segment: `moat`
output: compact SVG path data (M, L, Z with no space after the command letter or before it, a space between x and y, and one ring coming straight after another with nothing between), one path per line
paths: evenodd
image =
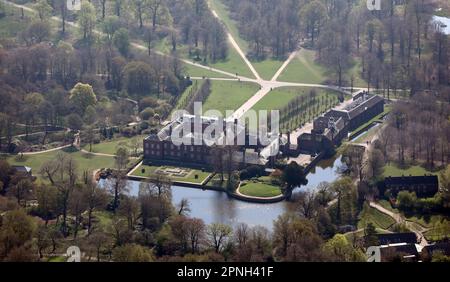
M203 219L206 224L218 222L234 226L239 223L245 223L250 226L254 226L258 225L263 226L271 230L274 221L282 214L293 209L292 205L288 202L282 202L271 204L260 204L243 202L229 197L226 193L215 191L205 191L197 189L176 186L172 186L173 204L176 205L184 198L189 200L191 212L189 216ZM306 189L314 189L322 182L333 182L340 176L336 170L342 165L341 157L320 161L317 166L307 175L308 185L296 189L293 193L297 193ZM129 194L132 196L138 196L140 182L134 181L130 181L130 189Z

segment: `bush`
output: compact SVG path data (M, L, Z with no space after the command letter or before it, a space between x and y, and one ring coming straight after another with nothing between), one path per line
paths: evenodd
M142 120L148 120L154 116L155 112L152 108L146 107L148 108L145 108L140 114L140 118L141 116Z
M262 176L264 174L264 170L262 167L254 165L252 165L241 171L239 176L241 180L245 180Z

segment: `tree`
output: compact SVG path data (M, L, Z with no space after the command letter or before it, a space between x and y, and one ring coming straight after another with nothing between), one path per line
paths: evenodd
M192 254L199 252L199 246L200 242L204 239L206 235L205 230L205 225L202 219L193 218L192 219L188 219L187 227L187 231L189 239Z
M57 214L58 210L57 202L58 192L56 188L50 185L40 184L36 189L36 193L38 205L37 208L37 213L45 222L46 227L49 220L55 218Z
M54 159L46 162L42 165L40 171L42 175L51 182L51 184L57 188L58 192L58 210L62 217L61 231L64 236L68 236L67 223L67 217L69 208L70 198L76 185L77 177L78 179L77 170L77 166L73 158L66 154L61 152L59 152Z
M27 178L23 178L18 181L17 184L13 185L9 191L9 194L16 198L18 204L24 207L26 207L26 203L29 198L30 200L30 198L34 191L34 184Z
M129 63L124 67L123 71L125 79L125 85L129 93L141 96L148 95L153 91L152 83L156 78L153 70L150 65L144 62L136 62L134 61Z
M320 261L322 258L322 253L321 248L322 244L322 240L318 234L316 229L313 223L306 219L302 219L297 216L287 214L283 214L274 222L273 241L273 247L276 257L284 261Z
M93 213L98 209L104 208L107 204L108 199L106 190L98 186L96 182L88 181L85 185L83 192L83 197L87 207L87 221L88 235L92 234L93 228L92 224L93 218Z
M116 247L113 252L113 261L118 262L150 262L155 261L152 252L148 249L142 246L135 244L127 244L122 246Z
M73 113L68 116L67 117L67 122L66 120L67 127L74 131L81 130L83 126L83 121L79 114Z
M123 173L119 172L118 172L113 175L113 177L108 182L107 186L110 193L113 197L113 201L111 205L111 208L113 211L115 213L120 204L120 197L125 193L128 191L128 182L126 177Z
M74 105L77 110L77 113L83 116L86 110L88 106L93 106L97 103L97 99L96 95L93 90L92 86L88 85L90 84L77 83L74 87L70 92L69 101Z
M307 28L307 32L311 38L311 45L314 46L315 40L318 34L320 34L321 27L326 20L326 9L324 5L319 1L315 0L310 2L302 8L300 13L301 17L304 21Z
M118 29L120 30L115 31L113 39L114 44L121 54L122 56L127 57L129 53L130 43L129 35L127 30L123 28Z
M378 149L372 149L370 153L368 161L368 166L371 172L370 174L372 178L377 179L383 172L383 168L385 164L384 159L382 152Z
M116 151L115 157L115 161L116 167L118 170L123 170L127 167L129 160L129 155L128 150L124 147L119 147Z
M296 188L302 185L306 185L308 181L307 180L304 171L303 167L299 166L296 162L291 162L284 170L282 175L282 179L285 185L284 184L283 191L285 196L287 200L291 200L290 199L292 195L292 191Z
M230 226L218 223L214 223L210 225L209 225L207 229L207 233L211 247L215 250L216 253L220 253L224 247L227 242L227 241L232 233L232 229Z
M105 248L111 244L110 239L110 238L107 234L102 231L98 230L90 235L89 238L89 244L94 247L96 258L97 256L97 262L101 262L101 253Z
M81 9L79 12L79 20L78 20L83 36L83 40L91 39L96 20L96 13L95 8L92 3L91 3L87 1L83 1L81 5Z
M47 226L40 226L37 228L36 237L36 243L38 250L39 258L42 259L45 251L47 249L51 246L50 231Z
M417 201L417 197L415 192L401 191L400 191L397 196L397 205L400 210L407 212L412 212L413 210L416 206Z
M375 225L371 222L369 222L365 228L364 231L364 235L365 245L368 246L375 246L379 245L379 241L376 235L377 234Z
M36 9L38 12L39 18L41 21L48 20L50 19L53 9L48 3L47 0L38 0L36 5Z
M12 250L18 248L22 247L33 238L34 233L36 229L35 223L31 217L27 215L23 210L13 210L5 213L2 218L2 223L0 227L0 257L4 258L8 256Z
M301 215L302 216L308 219L315 217L318 206L315 193L311 191L305 191L307 192L303 192L295 199L295 203L297 207L297 208Z
M337 198L335 218L337 224L352 224L356 221L357 213L357 199L356 188L351 178L349 177L343 177L333 183L332 186L333 191L337 194Z
M324 244L323 249L326 254L332 261L345 262L365 262L366 260L365 254L359 249L353 247L348 241L344 234L338 234Z

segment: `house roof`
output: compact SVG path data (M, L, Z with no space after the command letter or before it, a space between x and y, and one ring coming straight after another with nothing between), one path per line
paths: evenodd
M32 169L30 167L24 166L13 166L13 167L17 172L30 173L31 173Z
M438 187L439 183L439 181L438 176L434 175L427 175L423 176L412 176L390 177L386 177L384 181L386 186L395 185L403 185L407 186L418 185L432 185Z
M333 116L345 116L349 120L351 120L358 116L362 114L368 109L373 107L379 103L383 102L385 99L377 95L363 94L342 110L332 110L326 115Z
M412 244L416 244L417 242L417 237L415 233L409 232L407 233L398 233L378 234L376 235L380 245L389 245L403 243Z
M403 255L403 259L410 260L416 260L419 256L416 245L414 244L404 244L400 245L388 246L380 248L381 257L382 261L388 259L389 259L390 256L402 254Z

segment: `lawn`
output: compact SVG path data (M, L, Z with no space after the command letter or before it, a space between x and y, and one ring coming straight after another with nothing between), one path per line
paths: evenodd
M93 171L97 169L114 167L115 161L113 157L95 156L88 154L69 148L66 149L42 154L28 156L24 156L24 160L19 160L14 156L7 157L8 162L12 165L24 165L32 168L34 176L40 176L39 171L43 163L44 163L53 159L62 151L72 157L75 161L77 165L77 170L80 175L84 171Z
M252 60L251 62L254 67L259 74L261 78L265 79L266 80L271 80L275 74L281 67L283 65L284 61L271 58L267 58L269 59L261 60L262 61L256 60Z
M280 76L278 80L280 81L318 84L324 82L326 79L325 68L321 66L317 63L315 61L316 52L312 50L301 49L295 58L293 59Z
M229 44L228 53L228 57L226 60L218 61L214 63L210 63L209 65L214 68L229 72L232 74L236 74L250 78L255 78L250 70L238 53L230 43Z
M173 181L184 182L200 184L204 182L211 173L209 172L203 172L199 170L188 168L181 167L165 166L154 166L142 165L134 171L133 175L140 177L147 177L155 173L159 169L165 170L166 169L182 169L186 171L187 175L182 177L174 176L167 176Z
M183 72L185 76L195 77L199 77L218 78L232 78L229 76L216 72L204 69L203 68L188 64L184 64L183 67Z
M208 110L216 110L220 111L224 116L228 109L229 110L234 112L259 90L259 86L257 84L246 82L220 81L211 81L211 94L207 99L203 106L203 114Z
M111 155L115 155L116 152L118 147L122 146L128 148L132 150L133 146L133 142L143 142L144 137L146 136L135 136L131 138L123 137L105 141L98 144L93 144L92 147L92 152L95 153L107 154ZM83 147L84 150L89 151L90 147L89 144Z
M383 229L387 229L394 224L395 224L395 220L389 216L384 214L377 210L365 204L364 207L359 216L358 229L363 228L365 228L369 222L373 223L376 227Z
M403 168L398 167L397 165L393 163L389 163L384 167L384 171L383 176L385 177L389 177L389 176L393 177L406 176L422 176L426 174L431 174L436 175L439 173L437 172L433 172L429 171L422 167L417 165Z
M282 194L280 187L278 187L264 183L260 182L248 182L250 183L242 184L239 190L241 194L249 196L267 198L274 197L278 196Z

